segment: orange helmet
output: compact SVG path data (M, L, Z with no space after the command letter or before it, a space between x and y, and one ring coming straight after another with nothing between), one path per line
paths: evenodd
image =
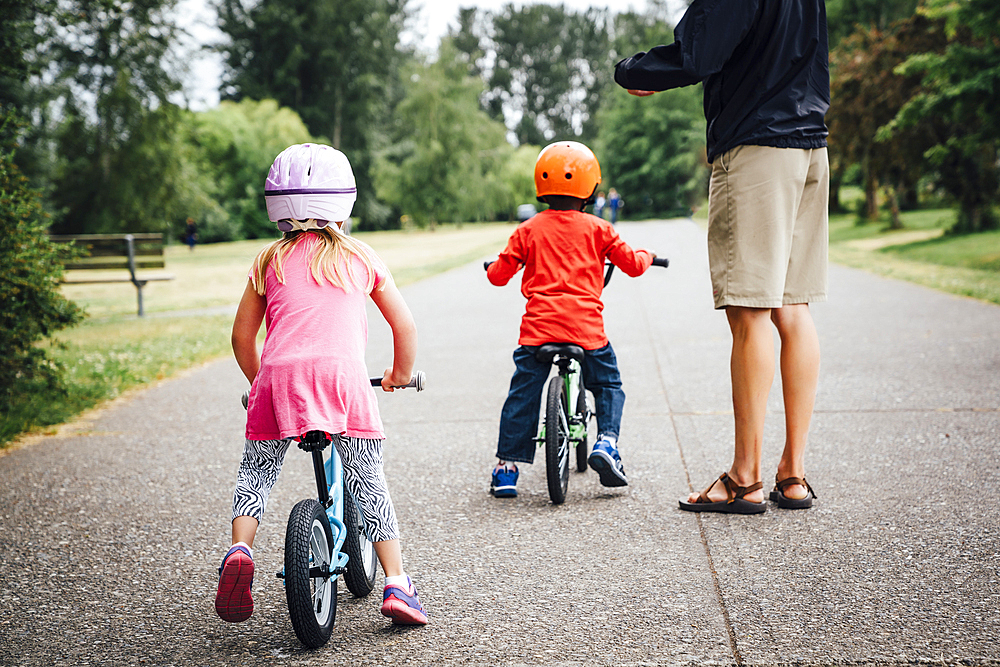
M573 141L561 141L549 145L541 151L536 161L534 175L536 195L540 199L547 195L564 195L586 200L592 196L601 180L600 166L593 152L584 144Z

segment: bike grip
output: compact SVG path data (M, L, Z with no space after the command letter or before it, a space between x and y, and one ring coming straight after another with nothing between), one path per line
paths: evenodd
M485 261L484 262L484 270L488 270L489 266L497 260L487 260Z
M419 392L423 390L425 385L425 375L423 371L417 371L411 378L410 382L408 384L399 386L393 386L394 389L414 388ZM372 377L370 380L372 387L381 387L382 377Z
M665 268L669 266L669 259L664 257L655 257L652 261L652 265L656 266L660 266Z

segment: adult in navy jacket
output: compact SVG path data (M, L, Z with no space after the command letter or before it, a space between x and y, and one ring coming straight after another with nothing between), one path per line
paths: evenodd
M765 511L761 458L767 397L773 380L775 363L771 329L772 322L781 339L780 368L785 409L785 444L770 497L780 509L808 509L815 495L805 479L804 454L818 378L820 351L808 303L827 299L827 214L829 175L824 116L829 106L828 38L824 0L694 0L674 31L674 44L658 46L617 63L614 81L640 98L672 88L703 82L708 158L712 168L709 197L709 261L716 309L725 309L733 336L731 366L735 423L735 452L732 467L702 492L680 500L682 510L751 514Z

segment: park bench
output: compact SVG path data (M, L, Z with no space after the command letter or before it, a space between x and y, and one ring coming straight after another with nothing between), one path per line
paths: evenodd
M169 274L137 275L137 270L165 268L163 239L160 233L51 235L53 242L70 243L86 252L83 256L67 261L63 267L68 271L86 271L126 269L129 275L110 275L96 276L78 275L64 276L62 282L68 284L88 284L130 282L136 287L138 295L138 316L144 316L142 289L147 282L171 280L175 277Z

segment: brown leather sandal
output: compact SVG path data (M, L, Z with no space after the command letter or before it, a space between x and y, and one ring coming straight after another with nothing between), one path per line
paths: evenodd
M701 493L695 502L690 502L685 499L679 501L680 509L685 511L698 512L710 512L740 514L754 514L766 512L766 502L752 502L744 499L745 495L762 488L762 481L746 487L739 486L728 476L728 472L723 474ZM727 492L727 501L711 501L708 497L708 491L720 480Z
M813 499L817 497L814 491L805 478L791 477L780 480L776 477L775 489L770 492L769 499L777 502L779 508L786 509L807 509L811 507L813 503ZM790 498L784 495L784 490L788 487L793 485L801 485L805 487L808 493L804 498L798 499Z

